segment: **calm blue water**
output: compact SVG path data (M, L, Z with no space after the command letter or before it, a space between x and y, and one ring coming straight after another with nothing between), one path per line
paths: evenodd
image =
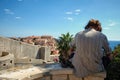
M109 44L112 50L113 50L115 46L118 46L116 45L120 44L120 41L109 41Z

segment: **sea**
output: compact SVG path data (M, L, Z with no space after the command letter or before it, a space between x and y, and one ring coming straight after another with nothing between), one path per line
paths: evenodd
M119 44L120 44L120 41L109 41L109 44L112 50L114 50L115 47Z

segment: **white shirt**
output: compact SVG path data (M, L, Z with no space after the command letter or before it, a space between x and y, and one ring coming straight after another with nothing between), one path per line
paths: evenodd
M91 74L97 72L101 72L99 71L103 70L102 60L103 54L103 48L106 54L107 53L111 52L111 49L109 47L108 41L105 35L100 32L93 29L87 29L85 30L80 32L76 34L73 43L72 41L72 45L76 46L76 52L72 60L72 64L74 65L75 69L75 74L79 77L84 77Z

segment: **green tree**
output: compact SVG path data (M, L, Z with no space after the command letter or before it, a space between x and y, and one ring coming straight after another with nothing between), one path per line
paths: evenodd
M67 66L66 65L66 61L68 60L69 55L70 45L69 46L70 43L73 39L73 35L69 35L71 34L69 32L65 34L61 34L61 36L59 37L57 46L60 54L59 59L59 60L63 67Z
M118 44L114 49L113 53L117 52L117 56L115 56L120 58L120 44Z
M117 54L108 66L107 72L107 76L106 80L119 80L120 78L120 44L119 44L114 48L113 53L116 52L117 52Z

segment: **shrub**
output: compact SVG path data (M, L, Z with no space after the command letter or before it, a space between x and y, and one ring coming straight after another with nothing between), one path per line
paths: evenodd
M111 62L108 66L107 71L107 73L106 80L120 80L120 44L117 46L116 46L113 52L116 52L117 50L118 53Z

